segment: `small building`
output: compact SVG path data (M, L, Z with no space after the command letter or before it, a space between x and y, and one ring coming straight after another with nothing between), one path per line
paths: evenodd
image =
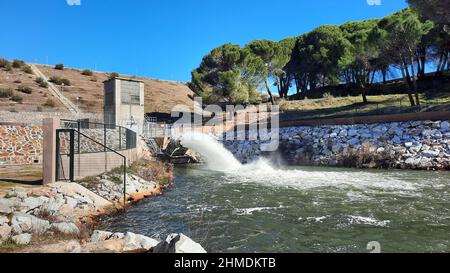
M144 82L134 79L122 78L116 77L118 78L111 79L104 82L104 123L118 125L128 128L138 133L141 132L144 121L145 112L144 109L144 90L145 92Z

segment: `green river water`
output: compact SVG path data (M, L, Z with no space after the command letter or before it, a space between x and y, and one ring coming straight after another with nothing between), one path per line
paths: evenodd
M212 171L201 165L187 168L177 168L175 185L161 196L149 199L129 209L128 213L106 221L103 228L115 231L129 231L163 239L169 233L182 232L202 244L208 252L368 252L367 243L374 241L380 242L382 252L450 252L450 172L378 171L303 167L275 169L263 162L242 167L238 172L227 173Z

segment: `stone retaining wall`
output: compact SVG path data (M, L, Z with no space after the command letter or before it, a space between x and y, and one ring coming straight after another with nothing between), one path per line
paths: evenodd
M42 151L43 149L42 144L43 134L41 126L30 126L8 125L2 125L0 128L0 165L27 164L40 164L42 160Z
M334 125L293 127L280 129L280 145L279 150L285 160L294 165L337 166L367 168L396 168L405 169L450 170L450 125L448 121L409 121L405 122L382 123L349 125ZM239 142L224 143L226 147L234 153L241 161L246 162L256 159L261 153L258 142Z

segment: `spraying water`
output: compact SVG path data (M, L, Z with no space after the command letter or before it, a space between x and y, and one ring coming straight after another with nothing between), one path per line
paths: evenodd
M277 187L287 187L301 190L331 186L334 187L341 187L350 186L367 190L373 188L395 191L398 193L415 190L417 185L413 185L409 181L405 181L395 178L376 173L360 171L331 171L323 172L298 170L280 169L274 168L267 159L260 159L254 162L244 165L239 162L230 151L229 151L219 142L211 136L196 132L192 132L181 135L181 144L185 147L193 150L199 153L206 162L208 169L225 173L226 179L221 183L260 183L266 185L271 185Z
M207 164L209 169L217 171L221 171L226 172L239 169L242 167L242 164L234 157L232 153L225 148L222 144L217 141L211 136L200 133L192 132L181 135L181 144L185 147L190 149L200 154L205 160Z

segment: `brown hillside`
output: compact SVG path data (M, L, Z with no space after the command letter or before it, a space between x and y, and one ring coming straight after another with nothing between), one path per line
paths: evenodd
M58 99L54 98L50 91L46 88L39 87L39 85L35 82L36 76L32 74L28 74L17 68L13 68L12 71L6 71L0 67L0 91L9 88L13 91L13 95L22 97L22 102L15 102L8 98L0 98L0 111L25 112L43 111L47 112L62 111L67 111ZM32 88L32 94L27 94L16 90L21 86L26 86ZM50 99L55 103L55 107L49 107L43 106L48 99Z
M64 87L64 95L67 97L85 112L103 112L103 81L107 80L108 73L94 72L92 76L86 76L81 74L82 70L72 69L57 70L52 67L41 65L36 66L48 77L56 76L61 78L65 78L71 81L72 86ZM173 107L179 104L187 105L192 109L192 100L193 92L183 83L158 80L139 77L134 77L145 82L145 108L146 112L159 112L170 113ZM77 97L81 98L77 103ZM128 76L121 75L123 78Z

